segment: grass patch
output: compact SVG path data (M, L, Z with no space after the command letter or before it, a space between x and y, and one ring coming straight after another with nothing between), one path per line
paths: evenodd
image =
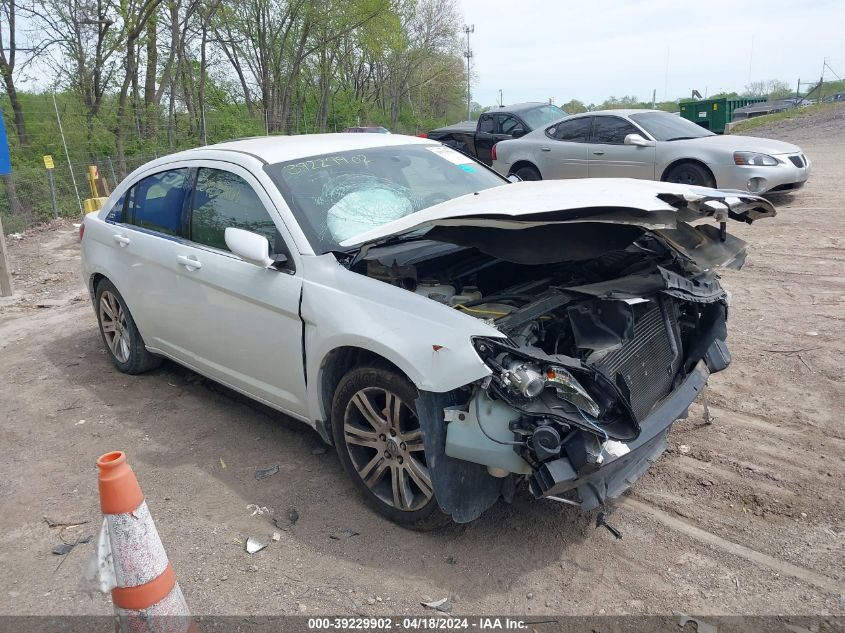
M841 104L829 103L810 105L772 114L760 116L742 121L731 127L729 134L737 134L763 126L787 120L802 118L839 107L841 107Z

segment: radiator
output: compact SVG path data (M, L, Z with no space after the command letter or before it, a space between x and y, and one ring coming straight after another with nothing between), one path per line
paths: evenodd
M663 301L663 309L655 302L651 302L647 310L636 319L634 325L634 336L617 349L604 356L595 367L618 385L618 374L629 390L631 407L638 420L644 420L657 403L670 393L683 357L677 319L678 309L675 301L667 299Z

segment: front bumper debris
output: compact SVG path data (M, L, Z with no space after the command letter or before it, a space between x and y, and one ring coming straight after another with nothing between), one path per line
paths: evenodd
M580 508L585 511L594 509L609 499L616 498L635 482L666 449L666 437L671 426L676 419L685 417L689 406L704 387L710 374L705 361L701 360L685 379L641 424L641 434L627 445L629 452L611 461L606 461L594 471L577 473L568 458L564 457L542 464L530 478L530 490L535 497L556 497L575 488L580 499Z

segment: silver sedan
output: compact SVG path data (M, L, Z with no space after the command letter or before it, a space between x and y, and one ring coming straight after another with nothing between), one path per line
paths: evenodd
M799 147L785 142L753 137L714 134L692 122L669 113L655 110L613 110L592 112L571 116L532 132L521 138L497 143L493 155L493 168L503 175L516 175L524 180L622 177L663 181L745 191L759 194L796 190L804 185L810 174L811 164Z

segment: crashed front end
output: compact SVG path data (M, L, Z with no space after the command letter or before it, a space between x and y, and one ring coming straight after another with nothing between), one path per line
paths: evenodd
M511 314L502 329L509 339L475 339L476 350L493 373L475 386L467 403L446 409L446 456L485 464L491 476L527 475L533 496L565 499L589 510L622 493L665 450L668 427L685 413L712 373L726 368L731 359L725 343L727 309L725 293L712 278L703 287L682 293L656 282L653 290L632 298L623 290L629 280L621 279L617 290L602 296L588 295L579 288L552 291ZM540 302L559 306L535 320L526 320ZM663 269L662 273L670 278L674 274Z
M758 197L650 183L656 190L654 209L583 207L559 212L507 217L480 214L434 221L424 237L472 250L479 258L465 262L456 255L402 266L392 261L392 274L422 274L458 294L439 298L456 310L493 324L503 337L475 337L471 344L491 374L449 394L422 393L417 403L432 479L439 505L457 521L471 521L501 496L510 497L519 478L527 478L531 494L592 509L624 492L665 450L667 433L675 420L684 416L711 374L727 368L731 358L726 344L728 297L713 269L722 266L740 268L745 258L745 243L725 232L728 219L748 222L775 214L770 204Z

